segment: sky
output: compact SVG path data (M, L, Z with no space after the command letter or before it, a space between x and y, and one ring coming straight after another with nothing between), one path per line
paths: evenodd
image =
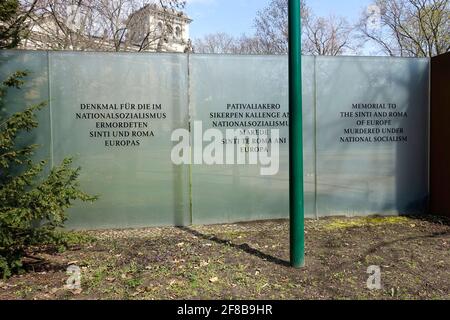
M245 33L249 35L253 33L253 21L258 11L264 9L270 2L270 0L187 0L187 4L186 13L194 20L191 26L190 37L193 39L200 38L207 34L220 32L224 32L234 36L239 36ZM317 16L328 16L333 15L346 17L349 22L355 22L358 18L361 12L367 8L374 0L307 0L307 4Z

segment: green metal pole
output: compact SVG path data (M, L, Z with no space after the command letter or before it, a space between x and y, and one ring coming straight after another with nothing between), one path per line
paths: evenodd
M301 47L301 11L300 0L289 0L289 97L290 119L290 235L291 265L295 268L300 268L304 266L305 262L304 218L303 149L303 134L302 97Z

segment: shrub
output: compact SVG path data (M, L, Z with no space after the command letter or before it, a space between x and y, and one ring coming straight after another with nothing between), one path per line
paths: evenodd
M74 200L91 201L97 199L80 190L78 180L80 168L72 169L72 159L66 159L58 166L53 167L47 177L42 173L47 164L45 161L34 163L31 159L38 145L21 146L17 139L20 134L35 129L38 125L36 113L45 107L44 103L30 107L9 117L0 117L0 277L8 277L22 268L22 259L30 246L55 243L60 243L62 234L59 230L67 219L66 210L72 205ZM20 89L26 76L26 72L17 72L0 85L0 108L9 89L14 88Z

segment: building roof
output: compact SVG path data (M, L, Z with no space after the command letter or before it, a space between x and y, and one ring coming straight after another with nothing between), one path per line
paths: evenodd
M143 7L132 14L136 14L144 12L153 13L158 13L167 14L173 17L178 18L183 20L187 23L191 23L193 20L189 18L186 14L181 11L176 10L172 8L165 8L158 4L154 3L152 4L148 4Z

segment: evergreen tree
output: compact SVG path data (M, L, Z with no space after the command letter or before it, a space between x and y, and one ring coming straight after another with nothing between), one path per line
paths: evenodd
M20 5L18 0L0 0L0 49L15 48L19 43L25 17L20 15Z
M72 159L65 159L62 164L53 168L47 177L42 177L46 162L34 163L31 159L38 145L31 145L21 146L18 138L20 134L30 131L37 127L36 113L45 107L45 102L28 108L9 117L0 117L0 277L7 277L16 272L22 267L22 259L30 246L45 244L61 243L63 234L59 230L67 219L66 211L75 200L92 201L96 199L81 191L78 184L79 169L72 169ZM0 85L0 110L8 90L13 88L20 89L26 76L26 72L17 72Z

